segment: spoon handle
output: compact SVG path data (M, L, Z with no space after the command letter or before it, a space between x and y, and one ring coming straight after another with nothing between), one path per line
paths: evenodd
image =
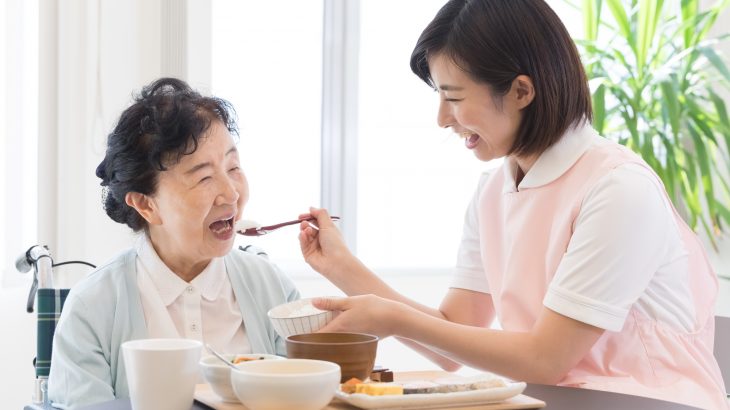
M206 342L206 349L215 356L222 361L231 368L236 369L237 367L232 363L226 359L220 354L216 351L208 344Z
M309 217L304 219L299 219L276 224L274 225L264 226L257 229L266 230L272 230L280 228L286 226L300 223L303 221L312 221L316 219L313 217ZM340 220L338 216L333 216L330 218L334 221Z

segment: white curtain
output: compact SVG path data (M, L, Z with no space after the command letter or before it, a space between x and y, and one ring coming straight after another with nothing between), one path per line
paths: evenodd
M128 228L110 220L102 210L100 182L93 173L104 154L106 137L120 114L143 85L161 76L177 76L197 85L209 84L209 58L204 58L209 49L210 3L202 0L157 0L109 1L65 0L62 7L55 1L41 1L40 58L40 113L38 242L49 245L55 260L83 259L98 265L132 244L133 237ZM86 271L82 269L61 275L56 281L60 284L75 282Z
M36 50L38 25L37 21L38 1L6 0L0 4L0 227L0 261L0 287L22 286L26 282L15 270L13 262L16 256L24 250L25 243L34 240L36 228L36 165L37 135L37 55Z
M35 351L35 317L24 310L31 278L17 274L13 265L16 256L33 244L48 244L55 261L79 259L101 264L131 244L133 239L128 228L111 221L102 210L99 180L94 176L95 167L103 157L106 137L121 113L142 86L161 76L178 76L205 91L210 85L210 0L2 0L0 4L0 228L0 329L13 329L17 337L4 337L0 343L0 361L3 365L0 382L3 387L3 408L21 408L31 400L34 375L31 362ZM71 264L56 271L56 286L70 286L89 271Z

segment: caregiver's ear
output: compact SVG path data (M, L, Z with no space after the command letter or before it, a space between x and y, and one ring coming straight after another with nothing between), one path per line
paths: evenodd
M534 100L535 94L534 86L531 78L526 75L518 75L513 81L511 86L510 93L516 103L518 108L522 109L526 107Z

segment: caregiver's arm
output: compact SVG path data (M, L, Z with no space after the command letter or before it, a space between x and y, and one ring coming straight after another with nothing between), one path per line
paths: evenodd
M394 334L404 337L417 339L442 351L449 352L451 357L469 366L488 370L514 379L533 383L554 384L564 377L567 372L578 364L602 335L605 330L575 320L543 307L537 321L529 332L511 332L466 326L429 317L404 306L394 320Z
M322 299L317 305L322 308L342 311L338 317L327 325L321 331L349 331L353 329L363 332L376 334L382 337L393 335L416 340L439 351L448 352L450 357L472 367L483 369L515 379L534 383L555 384L586 355L605 330L575 320L543 308L533 328L525 332L513 332L462 325L427 315L409 306L370 295L340 299Z
M311 209L311 215L317 218L319 230L312 229L306 222L301 224L300 245L306 262L349 296L371 294L402 303L425 314L441 319L472 326L485 326L492 322L494 311L490 295L463 289L450 289L438 310L416 302L397 292L367 267L347 249L339 232L324 209ZM410 340L398 338L403 342L446 370L453 371L462 366L431 348Z
M442 302L439 311L443 319L464 325L486 327L493 321L494 315L494 311L492 303L491 295L479 292L462 289L451 288ZM448 354L406 338L396 336L398 340L429 359L447 371L457 371L462 365L459 363L447 358Z

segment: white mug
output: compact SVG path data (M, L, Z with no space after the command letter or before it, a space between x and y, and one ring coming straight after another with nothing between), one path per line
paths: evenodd
M132 407L133 410L188 410L192 407L195 385L199 379L199 369L198 362L201 355L202 343L198 341L189 339L140 339L122 343L123 356Z

